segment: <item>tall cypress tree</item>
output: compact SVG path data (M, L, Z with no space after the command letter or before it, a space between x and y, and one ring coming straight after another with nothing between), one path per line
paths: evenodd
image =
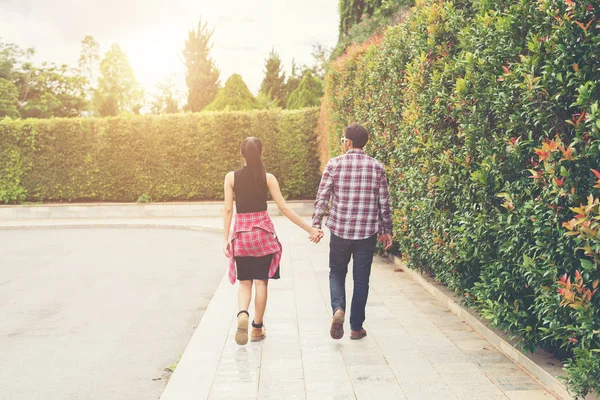
M269 55L265 62L265 76L260 87L260 91L272 99L275 100L280 107L285 107L286 90L285 85L285 74L282 70L281 60L277 52L273 49Z
M203 109L214 100L219 87L219 71L209 54L212 47L211 39L214 31L208 29L207 24L200 21L197 30L193 29L189 31L187 40L185 42L185 47L182 53L185 61L186 73L186 81L188 88L188 102L186 109L193 112L197 112Z

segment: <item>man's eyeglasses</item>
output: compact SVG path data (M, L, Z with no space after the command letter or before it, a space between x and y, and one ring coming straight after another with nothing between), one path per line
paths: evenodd
M342 137L341 140L341 144L344 145L346 141L350 140L344 137Z

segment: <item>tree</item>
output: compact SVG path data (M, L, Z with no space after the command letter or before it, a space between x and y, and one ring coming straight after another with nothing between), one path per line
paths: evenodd
M302 78L303 72L300 72L299 68L293 60L292 62L292 68L291 73L285 84L284 90L284 94L283 105L287 105L288 100L291 93L296 90Z
M240 110L247 110L260 109L261 107L244 82L241 76L237 74L233 74L227 81L224 87L219 90L213 102L206 107L205 110L210 111L229 110L233 111Z
M220 84L219 79L220 73L209 54L212 47L211 41L214 30L209 30L206 23L200 21L197 30L192 29L188 33L188 38L185 42L185 47L182 53L185 61L186 75L186 81L188 88L188 101L186 109L193 112L198 112L202 110L215 99Z
M6 117L15 118L13 119L19 118L18 103L18 90L16 86L11 82L3 78L0 78L0 118Z
M268 110L280 108L276 100L271 99L269 96L261 92L260 91L256 97L256 100L260 109L264 109Z
M307 71L298 87L290 96L287 105L287 109L296 109L319 106L323 95L323 84L321 80L316 77L309 71Z
M97 65L100 60L99 51L99 45L92 36L86 36L81 43L81 52L80 57L78 63L80 70L88 76L89 76L89 82L92 83L93 81L93 75L97 68Z
M96 107L96 111L102 116L116 115L124 111L139 111L143 97L143 92L140 88L133 71L125 54L117 44L113 44L103 59L100 64L100 71L101 75L98 80L98 86L94 96L94 102Z
M17 45L10 43L5 43L0 40L0 77L14 83L18 76L20 67L25 64L25 60L31 57L35 52L34 48L22 49Z
M332 49L326 47L321 44L313 44L313 50L311 54L315 61L315 63L311 69L312 73L320 79L324 80L326 75L332 51Z
M78 117L87 106L86 93L87 80L77 70L64 65L58 66L54 64L42 63L41 67L35 67L29 64L24 65L20 74L16 81L16 85L19 90L19 97L20 113L22 118Z
M347 33L352 26L360 22L363 16L371 17L378 11L384 10L383 11L388 12L395 7L397 9L398 5L404 1L399 0L340 0L339 3L340 25L340 37Z
M154 96L154 101L152 102L151 109L152 113L156 114L173 113L178 113L179 111L178 91L176 89L173 77L171 77L159 83L155 86L157 91Z
M281 107L285 107L285 74L282 70L281 60L277 52L273 48L265 62L265 75L260 88L260 92L264 93L270 98L277 101L277 104Z

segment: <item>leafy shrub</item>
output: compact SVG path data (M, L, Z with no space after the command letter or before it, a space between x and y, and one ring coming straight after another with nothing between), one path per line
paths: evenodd
M287 109L297 109L309 107L315 107L319 106L323 95L323 84L321 80L313 75L309 70L300 82L298 87L290 94L287 104Z
M363 45L353 45L332 65L328 73L320 123L321 139L329 142L329 152L337 153L341 128L352 122L365 123L374 134L368 150L387 165L394 209L395 236L402 253L409 265L426 271L464 295L465 299L496 325L518 334L526 348L543 347L566 359L569 387L579 396L599 391L600 298L593 283L599 278L600 246L596 216L600 214L595 170L600 170L600 85L600 57L597 50L600 39L600 6L597 1L578 0L444 2L421 0L404 24L390 28ZM564 283L578 280L588 286L573 289L585 302L569 297Z
M221 111L225 110L230 111L236 111L260 109L261 105L256 100L239 74L233 74L226 82L224 87L218 90L215 99L204 109L207 111Z
M263 140L265 168L279 178L284 195L294 198L311 198L315 193L319 180L319 163L315 132L318 116L318 109L307 109L300 111L266 111L174 114L159 116L128 116L100 119L0 120L0 202L11 203L26 201L113 201L134 202L139 199L151 199L155 201L186 200L216 200L222 198L222 182L226 173L240 167L239 144L247 136L258 136Z

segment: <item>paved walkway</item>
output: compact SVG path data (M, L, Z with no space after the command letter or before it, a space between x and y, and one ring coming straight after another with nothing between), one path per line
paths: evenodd
M330 314L328 280L328 237L319 245L310 244L303 232L281 217L274 220L284 248L281 280L271 282L266 318L267 340L238 347L234 341L237 305L236 288L223 279L216 293L161 399L165 400L208 399L373 399L381 400L402 399L434 400L439 399L497 399L530 400L555 398L527 374L483 339L461 320L402 272L396 272L393 263L378 257L373 266L366 324L367 338L350 342L348 321L345 326L346 334L342 340L334 341L329 336ZM351 297L351 272L348 277L348 304ZM219 222L215 220L210 223L217 228Z

